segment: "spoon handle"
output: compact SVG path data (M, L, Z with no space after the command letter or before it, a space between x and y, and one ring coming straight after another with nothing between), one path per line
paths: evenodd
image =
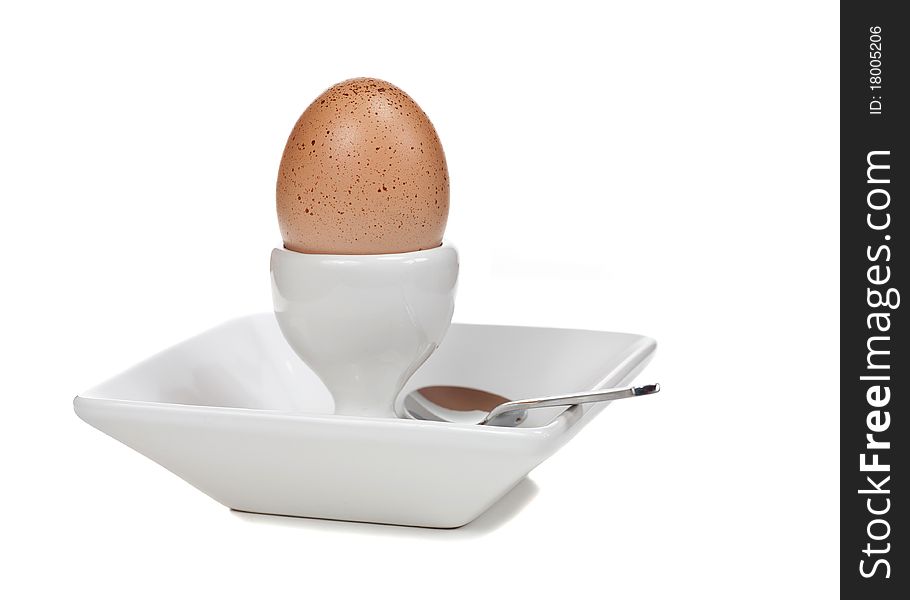
M561 406L570 406L587 403L610 401L618 399L652 394L660 391L660 384L648 384L650 385L599 390L573 394L512 401L501 404L492 409L481 424L486 424L502 414L522 410Z

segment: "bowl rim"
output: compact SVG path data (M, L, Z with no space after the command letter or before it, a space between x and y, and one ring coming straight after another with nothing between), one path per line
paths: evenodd
M572 427L587 414L601 410L605 405L577 405L566 409L546 424L534 427L500 427L463 423L428 421L412 419L326 414L255 408L200 405L118 398L100 391L114 380L147 364L189 342L231 325L274 315L268 312L259 312L232 318L169 346L126 368L74 397L73 406L77 415L90 408L161 410L165 414L182 412L186 413L233 416L245 419L277 420L319 424L320 426L341 428L350 426L361 427L429 428L471 431L486 435L552 438L559 436ZM595 390L618 385L632 372L645 366L656 350L657 342L652 338L638 334L587 329L474 323L452 322L451 326L468 327L527 329L619 335L635 338L632 346L620 362L589 389Z

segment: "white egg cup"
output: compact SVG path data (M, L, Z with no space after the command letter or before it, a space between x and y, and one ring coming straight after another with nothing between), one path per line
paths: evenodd
M295 352L320 378L333 396L336 414L354 416L397 417L395 401L406 382L440 344L451 322L458 274L458 256L454 246L445 243L433 249L395 254L359 255L305 254L277 247L271 253L271 277L275 313L282 333Z

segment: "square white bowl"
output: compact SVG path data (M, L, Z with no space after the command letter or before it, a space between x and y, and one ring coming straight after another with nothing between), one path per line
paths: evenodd
M603 403L569 408L531 411L525 424L512 428L334 415L331 396L316 375L295 355L283 338L272 313L237 318L164 351L74 398L75 411L83 420L162 465L227 507L250 512L444 528L459 527L476 518L518 483L532 469L555 452L607 405ZM461 324L452 325L442 345L408 382L403 393L431 384L475 387L516 399L627 385L645 367L656 347L655 340L639 335L580 330Z

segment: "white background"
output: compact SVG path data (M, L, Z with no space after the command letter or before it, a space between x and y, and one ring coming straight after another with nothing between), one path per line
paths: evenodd
M32 3L0 8L0 261L3 284L0 338L2 512L0 597L361 597L391 591L401 597L526 597L703 598L834 597L837 581L837 295L838 5L828 2L624 2L602 7L564 1L545 5L352 3L294 5ZM665 390L653 398L616 403L488 514L460 530L444 531L245 515L229 511L153 463L78 420L70 403L75 394L169 344L240 314L271 309L267 255L280 241L273 205L277 166L288 132L307 103L332 83L360 74L386 78L408 91L433 119L447 152L452 184L448 238L459 246L463 264L455 319L462 321L576 327L637 332L657 337L661 349L640 381L658 380Z

